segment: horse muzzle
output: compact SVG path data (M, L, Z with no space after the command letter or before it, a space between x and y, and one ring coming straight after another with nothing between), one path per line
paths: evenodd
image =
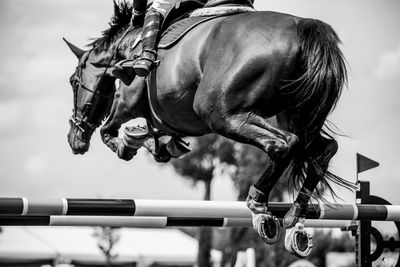
M70 130L67 136L68 140L69 143L72 150L73 154L82 154L86 153L89 149L90 143L90 136L89 138L85 137L85 134L80 130L76 128L71 126Z

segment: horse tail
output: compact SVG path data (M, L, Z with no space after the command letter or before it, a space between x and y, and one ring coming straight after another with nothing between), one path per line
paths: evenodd
M290 122L289 130L295 133L300 139L301 143L292 163L292 175L294 183L298 189L304 180L306 167L312 173L319 175L321 181L330 188L327 180L332 180L339 184L349 187L345 180L328 172L324 173L323 168L315 159L315 152L313 153L313 141L322 133L326 133L322 129L329 113L334 109L342 91L343 86L347 83L347 72L345 59L339 47L341 42L338 36L332 28L327 24L321 21L313 19L299 19L297 26L297 31L299 39L298 72L297 79L284 86L284 92L288 95L290 109L288 111Z

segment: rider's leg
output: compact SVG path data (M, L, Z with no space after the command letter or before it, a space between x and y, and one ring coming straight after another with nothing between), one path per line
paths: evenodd
M147 76L153 67L154 67L157 56L157 50L158 37L160 29L160 26L162 22L163 16L159 11L151 7L146 16L142 36L142 40L143 44L142 52L139 58L133 63L133 68L137 75L142 77Z
M134 0L133 3L133 12L131 20L131 23L132 27L137 28L142 27L144 22L145 15L147 4L147 0Z
M114 74L127 85L131 84L136 75L143 77L147 76L153 67L154 67L157 56L157 46L160 29L163 18L165 17L168 11L172 8L174 1L168 0L154 0L151 7L148 11L145 17L142 35L142 53L138 59L126 59L119 62L116 66L117 68ZM143 6L144 0L135 0L134 7L134 13L132 21L133 27L140 26L142 25L140 12L144 8Z

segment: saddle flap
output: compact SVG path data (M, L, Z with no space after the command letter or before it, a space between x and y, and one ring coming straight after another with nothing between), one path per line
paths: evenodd
M160 40L158 46L158 48L163 49L169 48L170 47L177 43L182 37L192 29L198 25L204 22L212 19L216 17L217 16L214 16L210 17L191 17L180 20L176 22L169 27L163 32Z

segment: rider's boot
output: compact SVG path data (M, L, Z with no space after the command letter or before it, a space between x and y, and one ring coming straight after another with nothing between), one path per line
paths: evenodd
M156 51L161 22L163 18L162 14L155 9L151 8L145 18L144 27L142 35L143 48L140 57L136 60L132 66L137 75L143 77L147 76L154 66L156 65L157 51Z
M131 26L134 28L138 28L142 27L144 23L145 13L146 9L147 1L141 0L136 0L134 1L133 2L133 11L131 21Z

